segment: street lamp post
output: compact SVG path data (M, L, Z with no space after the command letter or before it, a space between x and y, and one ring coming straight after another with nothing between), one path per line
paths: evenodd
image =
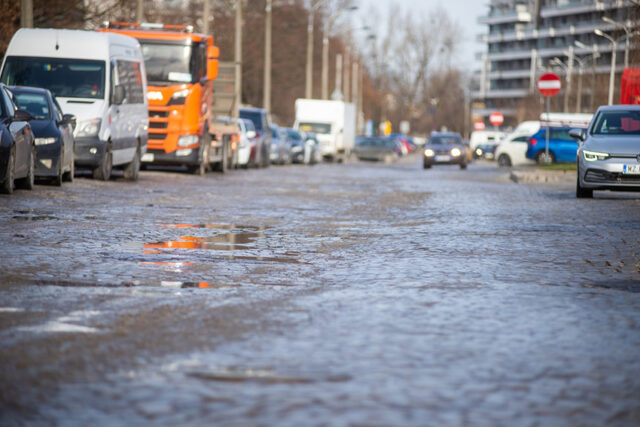
M313 84L313 61L314 39L314 26L315 12L324 4L324 0L318 0L310 4L307 31L307 49L306 68L305 91L305 98L312 98Z
M266 14L265 19L265 54L264 73L263 96L263 108L269 113L271 109L271 50L272 28L272 0L267 0L265 10Z
M359 8L356 6L351 6L345 9L339 9L329 16L325 22L323 33L322 69L322 99L329 99L329 33L333 24L343 11L353 11Z
M611 19L607 17L603 17L602 20L617 27L622 28L625 32L626 35L625 48L624 66L626 69L629 65L630 40L633 33L631 27L626 24L622 24Z
M608 105L613 105L613 99L615 79L616 63L616 56L618 44L616 40L599 29L595 29L594 32L597 35L603 37L607 39L611 42L612 46L612 54L610 74L609 84Z
M571 77L570 70L571 72L571 67L563 62L560 58L555 57L550 60L549 64L560 66L564 70L565 74L566 90L565 88L564 97L563 112L569 112L569 95L570 89Z
M577 94L576 109L576 113L581 113L582 107L582 79L584 71L584 66L585 60L574 56L574 60L578 63L578 85Z
M235 107L233 110L234 118L238 118L239 109L238 108L242 102L242 43L243 17L242 19L243 11L243 4L244 0L236 0L235 31L235 44L234 51L235 73L235 85L234 89L235 93Z
M590 49L592 53L591 54L592 58L591 65L591 82L590 105L590 110L593 111L594 109L595 89L596 61L600 56L598 49L598 45L594 43L592 47L590 47L579 41L575 39L574 44L578 47L584 49Z

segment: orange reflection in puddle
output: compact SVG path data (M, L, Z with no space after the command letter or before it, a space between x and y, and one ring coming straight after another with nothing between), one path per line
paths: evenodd
M168 228L198 228L211 229L234 230L250 230L255 231L260 230L264 230L268 227L260 226L239 225L229 224L160 224L161 227Z
M195 263L189 262L142 262L139 264L144 265L148 265L165 266L174 267L176 268L186 266L191 266L195 265Z

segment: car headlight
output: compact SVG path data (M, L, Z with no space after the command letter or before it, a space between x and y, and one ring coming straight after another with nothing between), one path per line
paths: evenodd
M425 157L433 157L435 154L435 152L431 149L425 149L424 153Z
M93 137L98 135L100 130L101 123L101 119L97 118L89 120L81 121L76 126L74 137Z
M48 138L35 138L34 142L36 146L47 145L55 143L57 140L58 139L54 137L50 137Z
M583 155L585 160L588 161L605 160L609 157L608 153L595 152L584 150L583 151Z
M186 99L189 94L189 90L185 89L174 93L172 96L168 105L184 105Z
M177 145L180 147L184 147L191 146L198 144L199 140L198 135L187 135L179 137Z
M450 152L450 153L453 157L457 157L461 155L461 150L458 148L452 148Z
M476 155L478 156L482 156L483 152L483 150L479 148L478 147L475 151Z

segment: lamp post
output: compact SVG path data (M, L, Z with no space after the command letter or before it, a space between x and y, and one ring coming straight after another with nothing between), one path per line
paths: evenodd
M242 102L242 43L243 17L242 19L243 11L243 4L244 0L236 0L235 29L235 42L234 51L235 73L235 85L234 89L235 95L235 107L233 110L234 118L238 118L239 111L238 108Z
M549 64L560 66L564 70L565 74L566 89L564 93L564 97L563 112L569 112L569 100L570 84L571 80L570 73L571 67L563 62L559 57L555 57L550 60Z
M633 33L630 21L624 24L615 21L610 18L606 17L602 17L602 20L605 22L613 25L624 30L626 35L624 64L625 68L629 67L629 62L630 40ZM626 25L629 24L629 26Z
M271 109L271 60L272 18L272 0L266 0L265 17L265 50L264 73L263 96L263 108L269 113Z
M615 79L616 58L617 48L618 44L616 40L610 36L599 29L595 29L594 32L597 35L603 37L607 39L611 42L612 46L612 54L610 74L609 84L608 105L613 105L613 99Z
M307 49L306 68L305 91L305 98L312 98L313 82L313 61L314 39L313 37L314 33L314 26L315 12L324 4L324 0L317 0L311 3L308 17L307 36Z
M598 46L594 43L592 47L590 47L579 41L575 40L574 42L575 46L584 49L590 49L592 53L591 54L592 58L591 65L592 63L591 72L591 85L590 106L590 110L593 111L594 109L595 87L596 62L596 60L600 57L600 53L598 51Z
M577 92L576 109L576 113L581 113L582 105L582 78L584 71L585 58L574 57L574 59L578 64L578 87Z
M356 6L351 6L344 9L339 9L330 15L325 22L323 37L322 66L322 99L328 99L329 97L328 81L329 71L329 33L333 24L343 11L353 11L359 8Z

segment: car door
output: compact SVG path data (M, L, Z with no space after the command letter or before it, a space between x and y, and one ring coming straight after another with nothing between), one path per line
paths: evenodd
M561 162L575 162L577 149L578 145L575 139L572 138L569 134L569 128L560 128L552 131L552 137L557 147L555 151L556 155L556 161Z
M17 107L13 99L13 95L4 87L0 88L2 100L5 104L5 108L11 120L8 127L11 134L14 140L15 148L15 178L17 179L26 177L31 159L32 151L31 139L32 140L30 127L27 122L14 120L14 115Z
M62 142L62 152L63 172L65 169L68 164L70 171L73 160L74 141L73 136L73 128L71 123L66 123L64 120L63 112L56 99L52 98L51 100L53 105L52 109L57 126L61 134Z

